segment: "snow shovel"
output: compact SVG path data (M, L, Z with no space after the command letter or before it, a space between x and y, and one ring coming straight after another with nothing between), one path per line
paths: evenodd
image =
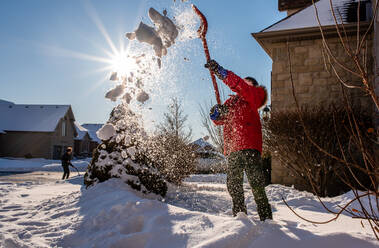
M195 5L192 4L192 7L196 14L200 17L201 21L201 24L197 32L202 41L206 58L207 62L211 59L210 56L208 47L206 39L206 35L208 28L208 23L206 18ZM218 87L215 76L210 69L210 73L213 85L216 98L218 104L221 104L221 102Z
M78 173L78 176L80 176L79 170L73 165L70 163L70 166L74 168Z

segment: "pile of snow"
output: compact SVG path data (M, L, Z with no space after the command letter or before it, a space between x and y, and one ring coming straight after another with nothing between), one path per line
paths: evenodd
M40 158L27 159L21 158L0 158L0 172L14 172L29 171L27 172L36 171L62 171L61 160L51 160ZM84 171L87 169L90 159L89 158L85 159L81 159L75 160L77 159L71 161L74 166L80 171Z
M331 217L320 205L315 197L308 193L298 191L292 188L278 185L270 185L266 189L269 200L273 208L273 221L260 222L257 213L251 190L245 182L244 187L247 200L248 216L241 214L234 218L231 212L231 200L226 190L226 175L194 175L182 187L170 188L165 199L147 197L138 193L119 180L113 179L85 190L80 177L74 178L68 181L33 182L17 183L0 182L0 200L2 207L0 218L0 247L147 247L174 247L249 247L270 248L274 247L289 248L317 248L321 247L368 248L378 247L378 243L365 221L363 229L360 222L343 214L338 220L326 225L315 225L301 220L292 214L280 199L283 195L292 207L302 215L317 220L325 220ZM348 193L338 197L324 199L327 204L340 204L352 198Z

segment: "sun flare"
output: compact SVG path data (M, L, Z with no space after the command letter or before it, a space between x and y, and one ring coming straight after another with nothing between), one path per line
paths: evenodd
M117 72L118 77L127 77L129 73L135 69L136 65L134 60L129 57L127 53L124 49L121 49L121 50L111 56L111 68L112 72Z

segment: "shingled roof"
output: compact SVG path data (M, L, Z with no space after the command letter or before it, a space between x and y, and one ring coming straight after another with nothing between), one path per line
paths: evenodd
M73 117L72 111L70 105L39 105L19 104L15 104L11 102L0 100L0 132L13 131L45 132L54 132L60 120L70 111Z
M296 12L290 15L268 27L258 33L263 33L279 31L312 28L318 27L318 23L316 17L314 5L312 4L307 7ZM342 23L339 17L338 17L340 12L342 16L344 23L350 23L356 21L357 12L356 10L357 4L356 0L332 0L333 8L335 11L337 17L338 23ZM320 0L315 4L318 11L318 15L322 26L330 26L335 25L335 21L333 17L329 0ZM360 6L361 16L360 14L361 21L366 21L372 18L372 14L371 3L368 1L361 1L361 8Z

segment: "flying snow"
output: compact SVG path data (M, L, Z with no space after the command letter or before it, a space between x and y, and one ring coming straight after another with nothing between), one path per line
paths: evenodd
M114 88L110 90L106 93L105 97L111 100L112 101L116 101L118 97L122 95L124 92L125 87L124 84L119 84L121 85L118 85Z
M116 134L116 132L115 128L112 124L108 123L104 125L96 132L96 133L98 137L102 140L108 140Z

